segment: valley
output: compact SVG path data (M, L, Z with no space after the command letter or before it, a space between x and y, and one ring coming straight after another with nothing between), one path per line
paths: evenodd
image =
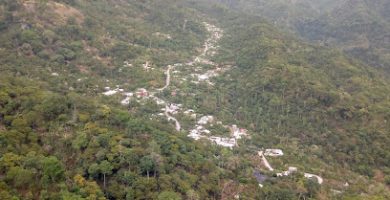
M390 83L385 72L388 49L386 45L386 2L382 0L371 2L360 0L354 5L352 1L314 0L275 1L203 0L82 1L78 0L0 0L0 199L9 200L116 200L222 200L239 199L300 200L312 199L327 200L384 200L390 198L390 120Z
M238 145L238 140L244 137L251 138L247 133L247 129L239 128L235 125L224 125L223 121L219 121L213 116L198 113L194 110L186 109L181 102L176 102L174 103L162 98L160 94L171 86L171 81L178 84L176 91L180 91L180 84L185 84L185 81L202 86L202 84L214 85L212 78L222 74L230 68L220 68L218 64L208 60L218 52L218 42L223 36L223 31L219 28L206 22L203 22L210 36L206 40L203 46L202 54L198 56L195 56L194 60L187 63L178 63L167 66L165 71L166 79L164 87L156 89L151 91L147 91L148 94L141 99L141 101L150 99L154 100L156 104L163 107L161 111L165 112L153 116L165 116L168 123L169 122L174 122L176 131L190 132L187 136L195 140L205 139L220 146L232 149ZM199 120L191 130L183 130L181 124L178 119L173 117L183 113L183 111L194 116L194 121ZM219 125L230 131L230 137L223 137L213 136L213 132L207 129L205 126L213 126L215 125ZM268 161L262 151L258 151L258 155L261 159L261 164L267 169L273 173L274 169ZM325 181L320 176L308 173L304 173L304 176L309 179L315 178L318 182L318 184L322 184ZM294 166L288 168L295 168L292 172L291 170L281 173L276 173L276 177L283 176L287 176L297 171ZM124 106L128 105L132 99L127 96L126 99L122 100ZM266 154L270 156L278 156L283 155L282 150L274 150L282 153L279 155L270 153ZM110 96L115 93L107 91L102 94ZM130 93L119 89L124 96ZM171 74L174 69L175 74L172 81L172 75ZM180 76L183 74L187 74L190 73L190 76ZM263 182L258 185L263 188ZM179 82L174 80L176 79L183 80ZM267 149L266 152L271 152L271 149ZM138 89L139 91L143 89Z
M185 81L194 84L202 86L202 84L206 84L213 85L212 78L218 76L229 68L218 68L218 64L214 63L209 60L210 57L216 54L219 40L223 35L223 31L215 26L204 22L203 23L210 35L206 40L203 46L202 54L198 56L195 56L194 60L186 63L177 63L172 65L168 65L165 73L166 79L164 87L149 91L144 91L148 94L141 96L141 100L146 100L150 99L154 100L156 104L162 106L161 110L165 113L160 113L155 116L165 116L168 122L173 121L175 124L175 129L178 131L184 131L189 132L188 136L196 140L204 138L214 142L219 145L232 148L237 145L237 140L246 135L246 129L240 129L235 126L237 125L223 125L223 122L218 121L218 125L225 127L227 129L234 126L237 131L231 131L231 138L223 138L215 136L212 136L212 132L204 127L210 123L209 126L213 126L217 120L212 116L206 116L191 109L191 114L196 116L194 120L200 119L199 121L192 130L182 130L180 122L172 115L177 115L188 109L184 108L180 102L169 102L168 100L164 100L161 94L165 90L170 87L172 81L178 84L177 91L180 91L180 84L185 84ZM123 105L128 105L132 99L126 94L134 94L134 92L127 92L122 89L117 89L115 90L110 90L103 93L104 95L109 96L116 94L116 91L121 91L121 94L128 97L121 101ZM173 69L175 73L173 79L183 80L180 82L175 80L171 80ZM186 76L180 76L183 74L191 74ZM142 88L137 90L139 91L143 89Z

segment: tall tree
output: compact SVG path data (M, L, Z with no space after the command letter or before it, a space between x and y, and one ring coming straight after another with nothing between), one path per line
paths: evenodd
M113 167L111 163L106 160L102 161L99 165L100 170L103 175L104 183L104 189L106 189L106 175L111 175L112 173Z
M147 173L147 176L149 180L149 177L150 171L154 170L155 166L154 160L150 157L152 156L147 156L143 157L140 161L140 167L142 171Z
M48 182L54 183L58 182L64 179L64 174L65 170L62 164L56 157L52 156L51 156L43 159L43 177L50 181Z

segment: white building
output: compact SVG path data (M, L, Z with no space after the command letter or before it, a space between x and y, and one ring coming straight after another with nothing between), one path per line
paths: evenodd
M119 92L118 91L117 89L114 90L109 90L103 93L105 96L111 96Z
M284 155L283 151L280 149L266 149L264 153L265 156L272 156L270 157L282 156Z
M129 105L130 103L130 97L127 97L121 101L121 104L125 106L125 105Z
M236 140L235 138L228 138L214 137L210 137L209 139L214 142L218 145L226 147L232 148L237 145Z
M212 123L214 121L214 117L209 115L210 116L205 116L201 117L199 121L198 120L198 124L203 125L207 125L205 124Z

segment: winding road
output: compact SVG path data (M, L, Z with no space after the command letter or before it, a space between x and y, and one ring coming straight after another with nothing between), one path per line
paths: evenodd
M200 56L196 57L191 63L201 62L203 58L203 61L207 55L207 52L210 51L210 50L213 45L213 43L216 43L221 36L216 29L209 25L210 24L205 23L205 25L208 30L211 34L211 35L206 41L204 45L204 48ZM170 107L170 103L166 101L165 105L165 109L164 114L169 122L174 120L176 130L181 132L181 125L179 121L174 117L170 114L172 114L172 110ZM171 70L177 65L175 64L174 66L170 65L169 64L165 73L166 75L166 82L164 86L162 88L156 89L156 91L161 92L168 88L170 86L171 78ZM258 156L261 158L262 162L266 168L270 171L274 171L274 169L268 161L265 156L263 151L258 151ZM323 178L317 175L308 173L304 173L305 178L313 178L317 179L318 183L321 184L324 182ZM178 63L178 65L186 65L184 64ZM210 62L206 62L207 60L202 62L206 63ZM289 176L288 172L285 176Z
M170 83L171 76L170 73L173 67L170 65L168 65L168 68L166 72L166 83L164 87L157 89L157 91L162 91L169 87Z
M169 115L169 110L170 110L168 105L166 102L166 106L165 109L164 114L167 118L168 121L174 121L175 123L175 127L177 131L180 131L181 129L181 125L179 121L175 118L173 116ZM169 65L167 70L166 73L166 83L164 87L157 89L157 91L163 91L167 88L168 88L170 84L171 74L170 75L172 67L173 66Z
M259 151L258 154L262 160L262 162L266 168L270 171L274 171L274 170L268 161L265 157L263 153L263 151ZM321 177L317 175L308 173L304 173L304 177L308 178L309 179L315 178L317 180L318 184L322 184L324 181L325 180ZM286 176L290 175L291 172L289 171L285 171L289 173L284 174L286 173L285 172L281 173L276 173L281 175L277 175L279 176Z
M171 120L175 122L175 126L177 131L180 131L181 129L181 125L179 121L177 119L170 115L169 114L168 109L169 111L169 107L167 104L165 110L164 115L167 117L168 121L172 121Z
M222 36L222 30L213 25L203 22L206 28L210 34L210 37L205 41L204 48L200 55L194 58L194 60L186 64L182 63L178 63L173 65L168 65L165 73L166 75L165 85L162 87L154 90L154 92L151 92L149 97L153 97L158 105L165 105L164 113L159 113L166 117L168 122L172 121L175 123L175 127L177 131L181 131L181 125L179 121L173 115L177 113L181 106L178 106L153 95L156 93L160 93L170 87L171 81L171 72L175 67L180 66L195 66L193 64L210 65L218 68L201 73L197 72L199 67L194 69L195 73L190 74L191 77L198 77L198 81L193 81L196 85L200 81L208 80L209 78L217 76L222 70L214 63L208 60L207 57L213 55L208 55L208 52L215 52L218 47L216 45L218 41ZM200 138L207 138L212 141L216 142L219 145L232 148L233 146L237 145L236 140L238 138L223 138L212 136L209 137L201 135L206 131L211 132L198 124L195 129L191 130L189 136L196 140ZM258 151L258 155L265 167L270 171L274 171L274 169L268 161L265 156L263 151ZM305 178L316 178L319 184L323 183L323 178L317 175L308 173L304 173ZM102 93L108 96L112 95L117 93L119 89L112 90ZM235 144L230 143L223 145L228 140L232 140L233 139ZM129 101L129 95L121 102L125 102L124 104ZM281 175L279 176L287 176L290 174L276 173ZM145 68L148 69L148 61Z
M204 45L204 49L200 57L204 57L206 56L212 45L212 43L216 43L220 38L219 28L217 31L217 28L209 24L205 23L204 23L206 27L210 34L210 36L206 41ZM164 104L166 105L164 113L165 117L166 116L168 121L174 121L176 130L179 131L181 130L181 125L179 121L169 113L169 103ZM166 84L162 88L156 89L158 92L162 92L170 86L171 78L171 70L172 70L174 66L168 65L168 68L165 73L166 75ZM196 57L191 63L195 63L198 58L199 60L199 57ZM182 63L177 63L175 66L178 65L186 65Z

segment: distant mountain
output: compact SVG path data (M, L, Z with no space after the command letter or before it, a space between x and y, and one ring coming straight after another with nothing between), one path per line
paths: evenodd
M314 18L333 9L340 4L345 0L338 1L332 0L277 0L273 1L261 0L213 0L216 2L222 3L231 9L236 10L242 10L249 14L254 15L265 17L272 23L276 24L283 28L294 28L296 22L306 19Z
M383 11L383 9L390 9L389 4L384 1L365 1L347 1L343 4L335 8L329 12L322 15L313 20L305 20L297 23L296 28L300 35L312 41L317 41L325 44L339 47L364 62L375 67L380 67L387 70L390 63L390 28L389 19Z
M378 67L390 72L390 34L389 14L390 6L390 2L386 0L343 0L339 1L333 0L316 0L312 1L304 0L255 1L246 1L232 0L228 1L222 0L217 0L231 8L244 11L265 18L279 27L283 29L293 31L307 40L341 48L358 59L373 67Z

